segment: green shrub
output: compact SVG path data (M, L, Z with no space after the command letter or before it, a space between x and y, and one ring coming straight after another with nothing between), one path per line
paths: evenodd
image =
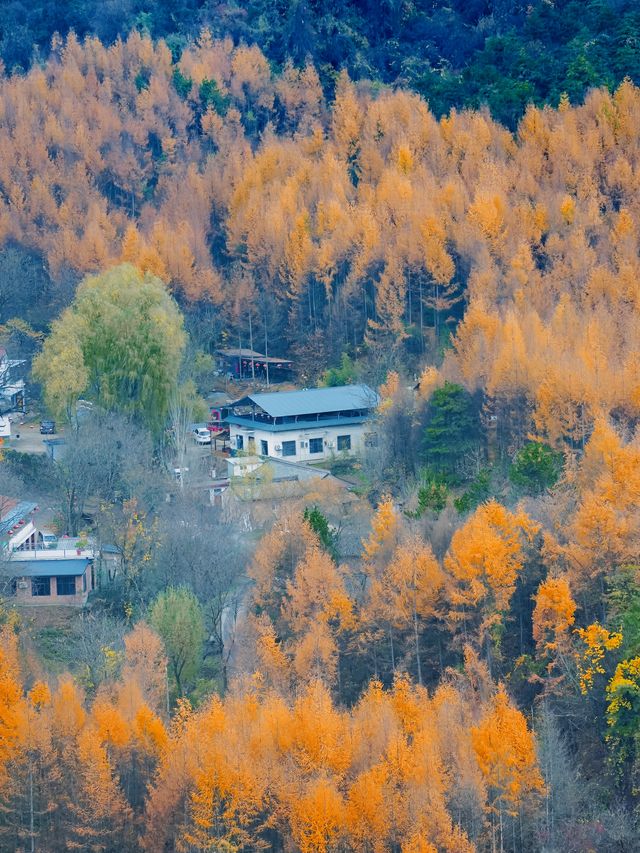
M478 473L466 491L453 501L456 510L461 514L470 512L490 497L491 493L491 474L490 469L482 468Z
M204 79L200 85L199 90L200 99L204 109L212 107L218 115L225 116L229 105L229 98L223 95L218 86L215 80Z
M182 73L178 68L174 68L172 78L174 87L181 99L186 100L189 96L193 83L192 79L182 74Z
M304 519L315 533L319 540L321 545L334 560L337 560L336 534L331 528L326 517L316 506L312 507L306 507L303 514Z
M527 443L517 454L514 461L509 470L509 477L513 484L531 494L540 494L553 486L558 480L562 470L563 455L548 445L541 442L532 441Z
M343 353L341 359L341 365L337 368L330 368L323 373L321 382L324 386L331 387L341 386L351 384L355 379L355 366L353 361L347 353Z
M418 505L416 511L408 511L404 514L411 518L419 518L429 509L437 515L445 508L448 497L448 487L443 477L437 474L430 472L426 472L423 476L423 480L418 488L417 497Z

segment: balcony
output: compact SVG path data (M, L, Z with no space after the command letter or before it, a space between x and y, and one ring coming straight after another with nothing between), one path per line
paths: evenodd
M20 561L67 559L74 557L84 557L93 560L97 554L95 544L79 537L61 537L57 542L31 545L12 551L11 556L11 562Z

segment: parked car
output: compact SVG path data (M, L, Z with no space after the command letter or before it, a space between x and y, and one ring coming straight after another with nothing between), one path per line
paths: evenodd
M45 549L56 549L58 542L58 537L55 532L50 530L44 529L40 531L42 539L42 547Z
M204 427L205 428L198 428L193 432L195 444L204 445L211 444L211 433L208 428Z
M52 435L56 433L56 428L55 421L51 420L43 420L40 424L40 434L45 435Z

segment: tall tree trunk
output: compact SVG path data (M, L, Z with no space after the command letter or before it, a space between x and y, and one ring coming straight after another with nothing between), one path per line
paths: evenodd
M422 676L420 656L419 639L418 621L416 608L414 606L413 620L414 624L414 628L415 648L417 668L418 680L419 685L423 685Z
M425 354L424 353L424 334L423 295L423 291L422 276L420 276L419 287L419 302L420 324L420 331L421 353Z
M395 658L394 649L393 636L391 628L389 628L389 634L390 648L391 656L392 672L395 672Z
M265 354L265 359L266 381L267 389L270 385L269 368L268 356L269 358L268 345L268 337L267 322L266 311L264 317L264 332Z
M33 767L30 759L29 772L29 816L30 838L30 849L31 853L35 853L34 813L34 803L33 780Z

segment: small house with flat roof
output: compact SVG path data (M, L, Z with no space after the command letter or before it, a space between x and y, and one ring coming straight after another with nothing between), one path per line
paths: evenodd
M93 586L92 559L85 557L60 558L11 561L3 566L3 574L9 577L9 586L17 604L46 605L60 604L74 606L84 605Z
M313 463L345 455L357 455L364 451L366 445L375 443L375 431L371 422L380 401L379 395L366 385L350 385L337 387L319 388L297 391L250 394L230 405L225 419L230 431L230 444L233 451L295 462Z

